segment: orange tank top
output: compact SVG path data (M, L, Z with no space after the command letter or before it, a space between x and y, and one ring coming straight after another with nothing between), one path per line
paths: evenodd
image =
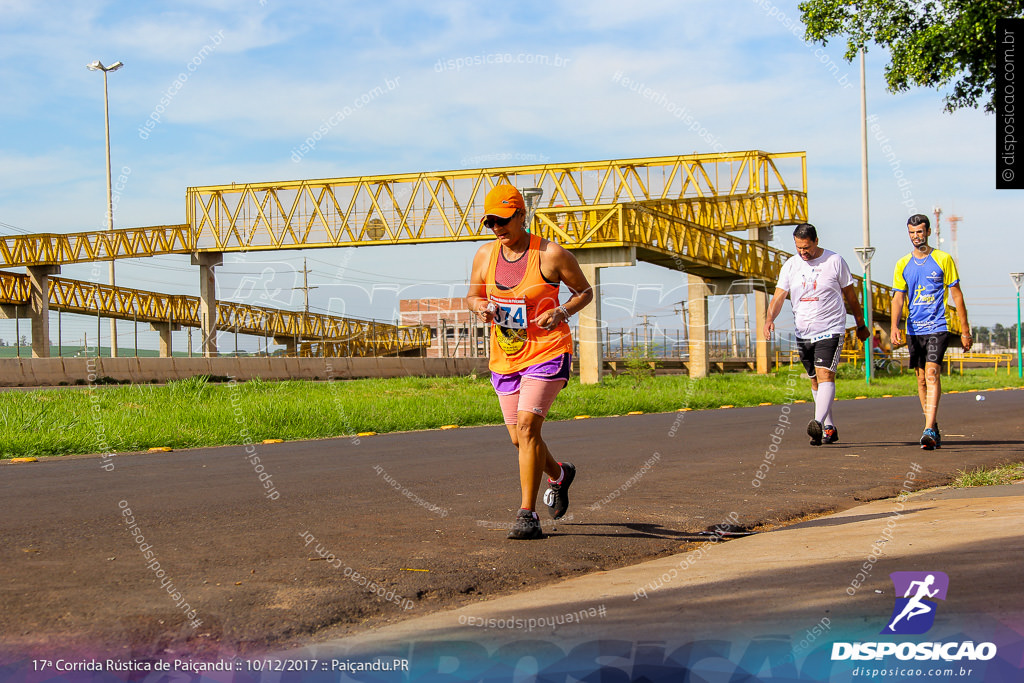
M559 284L550 284L543 278L540 265L540 249L541 237L531 234L527 253L522 258L528 259L523 277L516 286L506 289L496 283L496 270L502 249L496 241L490 255L486 291L489 301L498 306L498 312L492 325L489 368L494 372L505 374L516 372L535 364L553 359L565 353L571 353L573 348L569 325L564 321L552 330L544 330L532 322L539 314L558 307Z

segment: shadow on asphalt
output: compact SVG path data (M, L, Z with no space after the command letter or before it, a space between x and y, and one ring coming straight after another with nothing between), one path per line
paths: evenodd
M700 542L714 542L719 538L715 536L709 536L708 532L713 531L714 527L707 530L697 531L683 531L665 528L659 524L643 523L571 523L564 525L554 524L553 529L578 527L621 528L627 529L634 533L587 533L586 536L602 536L616 538L639 538L673 540ZM729 540L746 534L746 529L739 527L731 527L721 530L725 533L720 540ZM573 534L553 530L545 531L546 535L552 536L573 535Z
M826 517L799 523L779 529L778 531L793 529L798 529L818 527L828 527L837 526L864 521L889 518L893 516L895 512L886 512L882 513L878 513L840 517ZM926 511L934 508L921 508L899 512L900 516L904 516Z
M959 440L957 441L949 442L943 441L941 448L945 449L949 445L996 445L1019 446L1024 445L1024 441L1018 440Z
M982 446L986 445L999 446L1019 446L1024 445L1024 441L1016 440L983 440L963 439L959 438L948 442L944 436L940 450L944 450L950 447L965 446ZM838 443L833 446L858 447L875 447L886 448L902 446L921 450L919 441L894 442L890 441L864 442L856 442ZM828 449L830 445L823 445L822 449Z
M892 608L894 595L889 573L906 569L912 557L913 566L955 568L956 583L965 588L944 606L946 622L955 623L954 617L976 618L982 631L1003 627L985 611L1006 615L1018 613L1024 600L1019 590L1018 551L1024 544L1024 534L999 539L965 543L956 549L961 561L952 566L949 547L880 559L857 590L859 598L854 602L846 589L862 569L862 560L822 558L818 561L791 566L780 572L748 571L736 576L728 572L694 581L659 581L657 576L632 575L638 581L631 595L601 596L601 616L563 634L549 631L521 635L537 651L538 637L566 649L583 640L627 633L634 639L682 646L713 631L716 638L761 638L785 628L798 634L790 641L793 647L803 630L813 627L823 615L829 618L834 633L842 633L848 638L878 632L879 625ZM500 620L540 617L580 611L582 595L548 601L543 608L527 610L519 606L489 612L487 616ZM447 626L438 626L436 631L425 629L416 635L423 640L445 636ZM830 644L821 645L808 638L802 647L822 650L827 661ZM954 632L950 640L968 639L967 635ZM514 631L508 631L505 643L516 638ZM352 657L363 645L345 653ZM871 549L864 547L865 558Z

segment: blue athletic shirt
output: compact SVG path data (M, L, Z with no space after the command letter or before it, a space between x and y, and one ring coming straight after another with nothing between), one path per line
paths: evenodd
M959 284L959 277L954 260L948 253L933 248L925 259L917 259L911 252L897 262L894 273L894 288L908 296L907 335L928 335L949 331L946 316L945 297L947 288Z

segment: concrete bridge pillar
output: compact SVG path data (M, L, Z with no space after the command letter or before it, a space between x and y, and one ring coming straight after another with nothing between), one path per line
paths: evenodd
M603 247L599 248L572 250L594 292L593 302L579 313L578 325L579 362L580 380L582 384L595 384L600 382L604 356L604 345L602 339L603 322L601 308L600 270L605 267L631 266L636 264L635 247Z
M180 324L164 323L150 323L151 330L159 332L160 342L159 353L160 357L172 357L172 332L181 330Z
M290 357L298 355L298 338L293 336L274 336L274 343L278 345L283 345L285 348L285 355Z
M703 277L688 273L688 281L687 292L689 317L688 326L689 357L688 362L688 374L691 379L702 378L707 376L709 369L709 354L707 333L709 324L708 315L708 297L713 293L707 282Z
M200 266L200 331L202 340L201 346L204 357L214 357L218 356L217 343L217 312L218 306L214 268L223 264L223 254L218 252L201 252L192 255L192 264Z
M29 315L31 322L32 358L46 358L50 356L49 321L49 277L60 272L60 266L56 265L27 266L27 271L30 283L29 302Z

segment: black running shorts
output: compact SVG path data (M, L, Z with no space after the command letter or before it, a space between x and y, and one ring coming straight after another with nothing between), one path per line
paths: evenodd
M940 332L935 334L925 335L907 335L907 341L910 355L909 368L925 368L926 362L941 364L948 345L949 337L949 332Z
M835 372L839 364L844 342L844 334L835 334L821 338L803 339L797 337L797 343L801 361L805 368L808 377L816 377L815 367L820 367Z

